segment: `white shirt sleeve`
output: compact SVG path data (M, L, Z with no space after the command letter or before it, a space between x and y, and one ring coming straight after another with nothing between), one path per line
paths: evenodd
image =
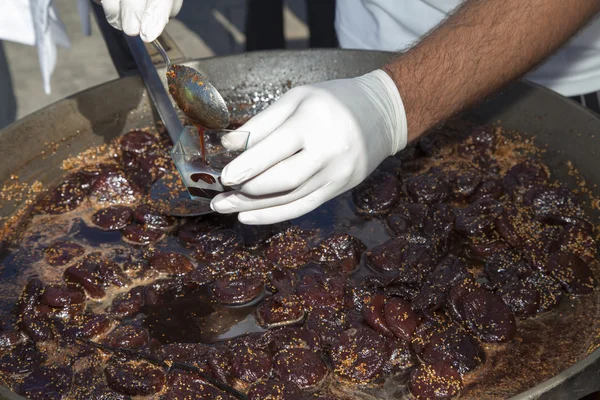
M10 41L28 45L35 45L35 35L31 10L30 0L10 0L10 1L0 1L0 40Z
M31 7L39 61L41 69L45 92L49 94L51 90L50 80L56 66L57 54L57 46L61 46L66 48L70 48L70 41L67 35L66 29L50 0L31 0Z
M49 94L51 90L50 80L56 66L57 56L57 46L69 48L70 42L64 25L60 19L57 11L50 0L12 0L0 2L0 39L28 45L36 45L38 53L38 59L41 70L45 92Z

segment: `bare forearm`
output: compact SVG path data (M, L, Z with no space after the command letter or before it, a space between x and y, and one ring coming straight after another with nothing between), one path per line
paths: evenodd
M413 140L431 127L470 106L499 88L529 71L554 52L600 11L600 0L467 0L456 12L411 49L383 68L396 82L407 112L409 140Z

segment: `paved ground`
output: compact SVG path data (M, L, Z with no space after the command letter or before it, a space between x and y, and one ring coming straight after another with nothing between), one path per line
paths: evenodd
M10 72L8 77L2 76L0 79L12 79L17 105L17 118L24 116L66 96L118 77L103 40L93 19L92 36L88 38L82 34L77 10L74 0L54 0L72 41L71 49L59 49L58 66L52 78L52 95L46 95L43 90L36 52L36 48L13 43L5 42L4 49ZM187 0L178 18L168 25L167 30L187 58L197 58L241 52L244 50L245 37L244 33L246 0ZM295 48L306 47L308 32L305 22L304 0L288 0L285 12L285 32L289 45Z

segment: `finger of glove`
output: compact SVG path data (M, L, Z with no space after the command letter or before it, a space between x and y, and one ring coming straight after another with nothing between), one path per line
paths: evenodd
M161 35L169 20L173 5L173 0L147 0L146 7L141 19L140 37L146 42L151 42Z
M102 6L108 23L115 28L120 30L122 29L121 18L121 0L102 0L101 4Z
M232 132L226 134L221 137L221 143L227 150L232 151L237 151L246 149L248 145L250 134L249 132L240 130L239 129Z
M123 32L130 36L138 36L140 33L140 29L142 17L143 16L146 4L146 0L121 0L121 20Z
M294 113L302 99L302 93L292 90L283 95L282 97L255 116L238 129L250 132L251 135L248 147L254 146L282 125Z
M241 212L238 216L238 220L242 223L248 225L264 225L277 223L297 218L314 210L324 203L337 195L326 186L323 186L304 197L289 203L268 208L244 212Z
M294 190L302 185L314 175L322 169L322 163L316 159L314 155L304 150L268 169L265 172L246 182L238 188L238 191L251 196L266 196Z
M270 196L252 196L236 191L219 194L211 201L211 207L214 211L225 214L250 211L282 205L293 202L306 196L324 186L328 186L330 183L322 170L294 191L278 193Z
M229 186L238 185L258 175L302 149L302 137L298 129L302 126L302 119L307 118L295 113L277 129L258 143L254 145L240 155L232 161L223 169L221 177L223 184ZM242 127L240 130L249 130ZM250 139L252 142L252 130Z

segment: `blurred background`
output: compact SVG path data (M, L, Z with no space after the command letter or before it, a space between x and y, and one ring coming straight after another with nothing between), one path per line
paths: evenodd
M177 47L183 58L189 59L231 54L255 50L289 48L293 49L313 47L338 47L334 31L334 16L335 0L185 0L180 14L167 25L165 36ZM58 48L58 64L51 81L52 92L49 96L44 93L36 48L10 42L0 42L0 79L12 81L14 98L2 112L11 114L10 119L20 118L49 104L79 91L119 77L97 23L92 16L92 36L86 36L82 33L78 11L75 0L53 0L66 27L73 46L69 49Z

